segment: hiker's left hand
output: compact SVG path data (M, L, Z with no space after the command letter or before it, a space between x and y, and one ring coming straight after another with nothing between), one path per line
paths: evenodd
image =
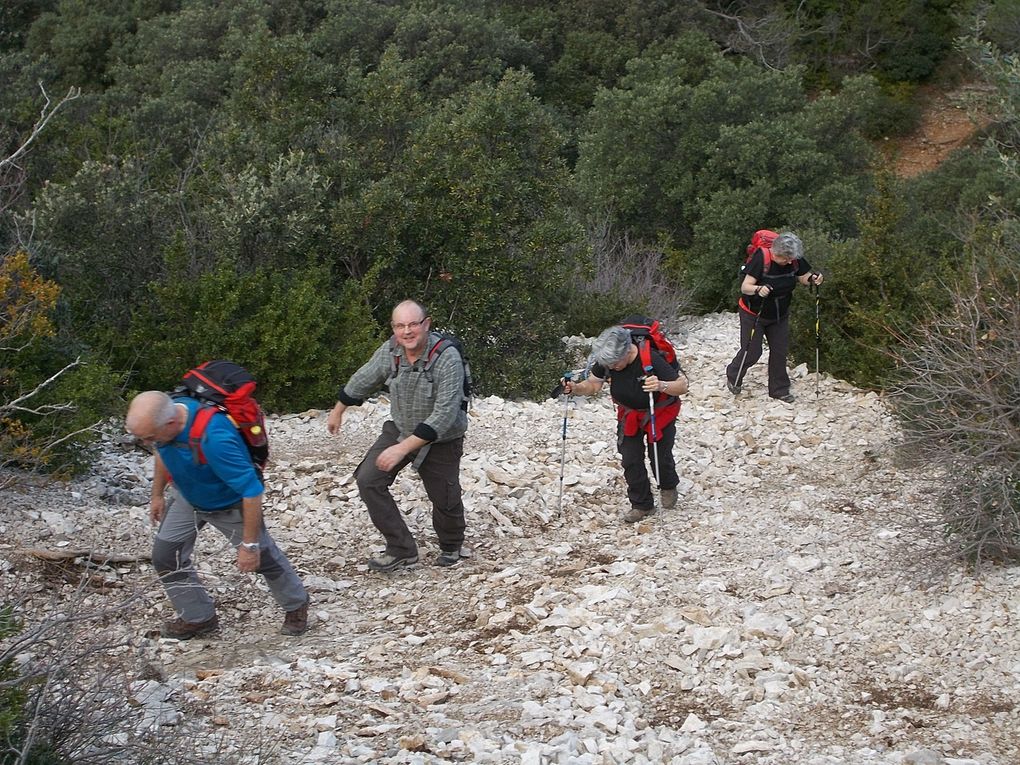
M389 472L399 464L406 456L405 452L400 444L394 444L381 452L376 459L376 466L381 470L385 472Z
M643 392L660 392L660 382L658 377L654 375L649 375L644 378L642 385Z
M820 285L823 281L824 277L820 272L814 272L809 279L809 284L816 286Z

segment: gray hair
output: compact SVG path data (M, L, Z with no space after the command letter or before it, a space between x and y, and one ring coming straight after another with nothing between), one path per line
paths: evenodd
M137 394L130 404L126 418L126 426L129 431L134 433L140 429L160 428L174 421L176 417L176 410L174 402L169 395L161 391L147 391Z
M592 356L595 362L607 368L617 363L625 357L632 342L630 331L620 326L612 326L603 331L592 343Z
M796 259L803 258L803 244L800 238L795 234L791 232L783 232L778 235L771 245L771 253Z
M176 417L176 405L170 396L164 393L160 401L159 408L156 414L156 421L160 426L165 425L173 421Z

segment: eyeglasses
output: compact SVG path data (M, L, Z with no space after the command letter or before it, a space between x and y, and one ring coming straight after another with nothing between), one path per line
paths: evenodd
M148 436L144 436L128 431L132 435L143 445L158 448L166 446L170 443L168 440L161 440L159 436L163 435L158 428L156 432Z
M403 331L406 329L416 329L422 325L429 317L424 317L423 319L406 323L391 323L392 329L397 332Z

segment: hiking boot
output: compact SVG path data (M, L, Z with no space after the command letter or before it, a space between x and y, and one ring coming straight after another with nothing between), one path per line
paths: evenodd
M742 386L734 383L727 378L726 384L727 388L731 394L737 395L742 391Z
M186 640L212 633L218 628L218 616L214 614L211 618L205 621L196 623L188 622L179 617L164 623L161 629L161 637Z
M782 401L786 403L791 403L791 404L795 401L795 397L790 393L788 393L782 396L773 396L772 398Z
M450 567L458 564L462 558L461 549L460 548L450 551L441 551L435 560L435 565L442 567Z
M630 511L623 516L623 520L628 523L635 523L645 519L652 515L657 511L654 507L648 510L644 510L634 507L632 507Z
M406 568L414 566L418 564L419 559L417 554L404 557L398 557L388 553L384 553L368 560L368 567L372 570L378 572L390 572L402 568Z
M660 503L663 509L671 509L675 507L677 503L678 495L676 487L671 489L662 489L660 493Z
M310 602L310 596L303 605L293 610L286 612L284 621L281 630L281 634L292 636L297 636L302 634L308 630L308 610Z

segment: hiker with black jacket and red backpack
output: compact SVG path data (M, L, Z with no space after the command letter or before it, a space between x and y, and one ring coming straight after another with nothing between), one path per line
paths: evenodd
M237 548L237 568L243 572L257 572L264 577L274 599L285 612L282 634L299 635L307 630L309 597L304 586L284 553L280 550L266 528L262 514L263 482L238 428L224 412L217 411L206 423L201 439L201 459L189 438L197 415L207 404L187 394L173 397L161 391L146 391L133 398L126 417L126 429L142 442L155 448L155 463L150 502L150 521L160 524L153 543L152 563L178 616L162 626L162 636L184 640L210 633L219 626L215 605L198 578L191 559L199 528L207 524L214 526Z
M820 285L823 280L822 273L814 272L803 255L803 245L798 235L788 232L779 234L761 229L752 241L751 253L743 269L739 306L741 347L726 369L727 389L735 396L741 392L745 373L761 358L763 337L767 338L769 346L768 375L768 392L770 397L789 403L794 402L787 365L789 338L789 313L793 290L798 285Z
M597 394L608 379L613 400L617 405L617 441L631 508L623 517L624 522L635 523L656 513L655 499L646 466L646 453L659 483L662 508L675 508L679 480L673 455L676 432L675 420L680 410L680 396L688 391L687 375L673 367L646 338L637 342L631 330L618 324L603 331L592 344L593 363L586 379L579 381L562 379L564 393L589 396Z
M390 317L393 334L339 391L338 401L327 418L327 430L334 435L340 431L346 408L359 405L386 386L389 391L391 419L384 423L382 432L354 472L359 492L373 523L386 540L385 551L367 561L370 570L388 572L417 565L419 558L416 540L408 528L389 489L400 470L413 462L432 504L432 521L441 549L434 563L439 566L454 566L467 554L464 547L465 519L459 474L465 434L468 424L465 399L466 365L461 353L451 339L432 331L428 311L417 301L406 300L395 306Z

